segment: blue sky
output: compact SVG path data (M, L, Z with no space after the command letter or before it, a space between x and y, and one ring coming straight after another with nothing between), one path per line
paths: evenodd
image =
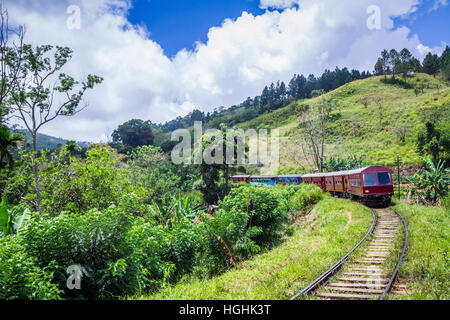
M194 43L198 41L206 42L208 30L214 26L220 26L225 18L237 18L245 11L257 15L263 14L265 10L259 8L260 0L178 0L174 1L162 0L133 0L133 7L129 12L129 21L135 24L145 24L150 32L152 40L158 42L169 57L173 56L181 49L185 48L189 50L193 49ZM407 17L394 19L395 27L406 26L411 30L411 35L417 34L424 45L432 47L439 45L443 42L450 43L450 6L440 5L436 10L430 11L435 4L436 0L425 0L418 6L418 10Z
M34 44L51 44L71 47L74 51L74 57L64 70L78 79L83 79L89 74L101 75L106 81L84 96L88 108L76 116L76 121L63 119L45 127L44 134L83 141L107 141L112 131L120 124L133 118L163 122L185 115L195 109L209 113L219 106L228 107L260 94L264 86L279 80L288 82L295 73L320 75L324 70L337 67L372 71L382 49L408 49L422 61L428 52L441 53L445 43L449 43L450 0L426 0L422 1L414 0L84 0L3 0L8 7L11 24L26 24L27 30L26 40ZM380 28L370 29L366 23L369 17L367 10L377 4L380 9ZM70 5L80 6L80 29L69 28L67 22L71 17L67 10ZM279 8L277 12L262 10L273 5ZM300 9L289 6L300 3ZM233 20L223 23L228 17Z
M431 47L440 45L442 41L450 45L450 5L442 5L431 11L436 2L433 0L427 0L420 4L417 11L408 17L403 19L399 18L394 19L396 26L400 26L404 25L410 29L412 34L417 34L423 44Z
M214 26L220 26L224 19L239 17L244 10L255 15L264 13L264 10L259 8L259 0L178 0L174 1L160 0L133 0L133 7L130 11L129 18L130 22L137 24L144 23L148 28L151 34L151 38L162 46L165 52L169 56L174 56L181 48L193 49L193 46L196 41L206 42L208 30Z

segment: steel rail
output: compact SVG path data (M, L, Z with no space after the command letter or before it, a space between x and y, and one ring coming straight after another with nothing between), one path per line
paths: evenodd
M373 221L371 226L363 238L359 242L355 247L354 247L343 257L331 267L322 274L303 289L291 298L290 300L296 300L299 296L304 295L308 295L316 289L336 273L348 259L351 254L358 249L361 245L373 232L378 222L378 217L374 209L370 209L373 216Z
M400 213L396 210L392 208L391 209L394 213L398 215L402 222L404 230L404 234L403 247L402 252L400 253L398 261L393 273L388 284L383 293L380 297L379 300L384 300L386 295L391 291L394 282L397 276L398 272L399 269L402 262L407 249L408 239L408 232L407 225L404 219Z

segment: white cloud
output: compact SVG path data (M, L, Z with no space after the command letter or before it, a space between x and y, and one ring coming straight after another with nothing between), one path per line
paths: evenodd
M439 9L441 6L444 7L448 5L448 1L446 0L435 0L433 5L429 10L429 12L435 11Z
M44 129L45 133L66 138L97 141L110 134L119 124L132 118L149 119L154 122L170 120L180 115L185 115L195 107L208 112L221 105L228 106L241 102L247 97L257 95L266 84L280 79L288 82L293 73L320 74L325 68L344 67L372 70L377 57L384 48L408 48L417 55L421 56L425 53L417 36L412 36L407 28L392 30L393 24L392 17L406 15L414 10L418 0L375 1L380 6L382 15L382 30L368 30L366 26L366 10L375 0L341 0L337 6L335 0L302 0L299 8L289 8L280 12L267 10L264 14L257 16L244 12L235 20L225 20L221 26L210 28L207 43L197 43L195 50L182 50L172 59L168 58L159 44L151 40L151 27L149 34L145 28L131 25L126 17L131 2L123 0L38 1L7 0L6 4L10 12L11 21L27 24L27 39L35 43L46 43L71 46L76 53L66 71L79 77L92 73L104 77L105 81L86 96L89 107L74 118L55 122ZM81 5L82 21L80 30L68 30L66 26L66 9L69 4ZM294 1L282 0L261 0L261 6L284 7Z
M260 3L260 8L265 9L271 8L278 9L292 8L293 6L299 4L300 0L261 0Z

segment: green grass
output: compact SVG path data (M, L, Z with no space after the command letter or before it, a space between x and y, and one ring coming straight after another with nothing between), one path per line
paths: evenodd
M424 91L416 96L413 89L407 89L399 85L385 84L382 77L374 77L349 83L324 95L334 99L337 105L332 114L332 120L326 147L326 156L347 156L351 154L358 156L365 156L367 162L390 166L394 165L396 155L400 155L405 166L422 162L416 151L416 144L417 134L428 120L432 121L442 130L450 130L450 88L449 84L425 74L417 74L407 79L412 88L419 84L424 86ZM298 146L302 132L299 128L299 118L297 112L299 105L311 105L319 101L320 97L298 101L288 106L238 125L243 129L264 127L280 129L281 144L280 149L280 173L297 171L311 166L301 156L301 151ZM408 126L405 142L401 142L395 131L402 125ZM355 135L353 128L354 122L360 125L359 135ZM381 98L382 113L374 98ZM364 99L368 99L368 105L364 106Z
M417 205L409 205L402 202L395 205L395 209L399 211L405 219L407 223L409 235L408 249L404 260L400 268L398 278L399 283L407 286L409 294L400 296L389 296L390 299L426 300L430 299L441 300L446 300L450 299L449 291L450 283L450 261L448 256L450 247L450 217L449 212L445 208L433 207L428 207Z
M359 204L345 200L332 198L328 194L324 198L296 229L293 235L278 247L243 263L237 268L212 279L200 280L186 278L176 285L167 287L155 295L133 297L133 299L168 300L190 299L203 300L242 299L246 300L269 299L288 299L327 269L337 260L350 250L362 237L367 231L372 221L372 216L369 209Z

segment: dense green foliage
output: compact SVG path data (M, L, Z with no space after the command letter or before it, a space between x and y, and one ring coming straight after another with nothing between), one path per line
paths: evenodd
M310 206L314 205L322 199L323 195L322 191L317 186L313 185L302 185L302 187L297 191L295 193L291 198L288 203L290 210L295 211L300 211L304 210Z
M34 259L26 253L24 249L18 242L16 238L12 237L8 237L0 240L0 300L26 299L35 300L41 300L45 299L49 300L60 299L60 294L57 285L52 282L53 275L49 268L40 268Z
M145 201L148 203L155 199L168 199L181 192L182 187L180 181L181 177L177 175L177 169L169 160L166 154L163 153L159 148L151 146L142 146L133 150L130 156L130 160L128 163L131 182L135 185L140 185L148 191L145 194Z
M127 241L127 235L132 223L132 217L114 208L110 208L103 211L90 211L83 215L71 214L63 214L53 218L46 216L34 215L29 223L24 228L20 234L19 241L25 249L26 254L36 258L40 268L48 268L54 273L55 281L61 290L65 290L65 296L81 296L87 298L112 297L133 292L139 287L143 276L135 259L131 242ZM80 266L83 273L82 278L82 287L80 291L68 292L66 285L67 276L66 271L68 267L74 265Z
M25 210L15 209L21 224L14 237L14 246L7 250L17 250L17 258L26 261L17 271L27 270L31 280L25 277L21 281L41 281L41 291L27 295L25 287L21 288L21 284L11 288L10 297L33 298L81 298L85 299L116 298L144 291L154 291L176 281L185 275L190 274L202 277L219 273L241 261L279 244L288 227L290 212L287 204L293 196L303 200L295 205L300 210L320 199L316 194L321 191L314 186L261 188L244 186L235 189L220 203L222 207L215 216L209 216L201 210L190 197L174 199L170 202L155 203L141 218L134 208L137 199L133 197L105 209L97 209L48 215L31 214ZM67 269L76 265L81 271L81 290L69 290L66 285L68 277ZM10 268L0 272L17 282L20 276ZM88 152L88 159L93 155Z
M7 166L11 168L14 164L14 159L12 154L11 149L18 147L20 143L24 140L23 136L19 134L12 134L6 126L0 124L0 171Z
M450 176L450 168L445 168L445 162L439 161L436 166L430 159L425 159L425 169L421 169L409 180L412 184L412 188L418 201L427 204L436 205L439 201L444 199L449 194Z
M329 172L349 170L356 169L364 167L365 163L364 158L363 156L359 157L359 158L353 155L350 155L350 156L346 158L334 157L329 157L331 158L325 160L323 164L323 167L324 171Z
M434 124L429 120L425 125L424 129L418 133L417 144L417 148L418 152L422 155L431 155L436 165L440 159L450 159L450 132L442 130L437 129Z
M143 121L139 119L135 119L128 121L121 125L113 132L112 137L112 145L117 148L121 152L127 153L131 151L135 148L143 146L152 145L154 141L154 137L152 131L151 123L148 121Z
M87 157L85 161L69 155L68 149L64 148L59 154L52 156L56 158L51 162L51 155L43 154L39 160L43 168L40 175L42 198L42 207L44 212L54 215L56 215L63 211L76 212L84 212L87 210L95 208L100 209L105 209L114 204L118 204L125 195L133 193L141 196L145 191L137 186L133 186L127 177L127 171L119 167L119 161L115 158L113 153L105 147L93 147L87 151Z

